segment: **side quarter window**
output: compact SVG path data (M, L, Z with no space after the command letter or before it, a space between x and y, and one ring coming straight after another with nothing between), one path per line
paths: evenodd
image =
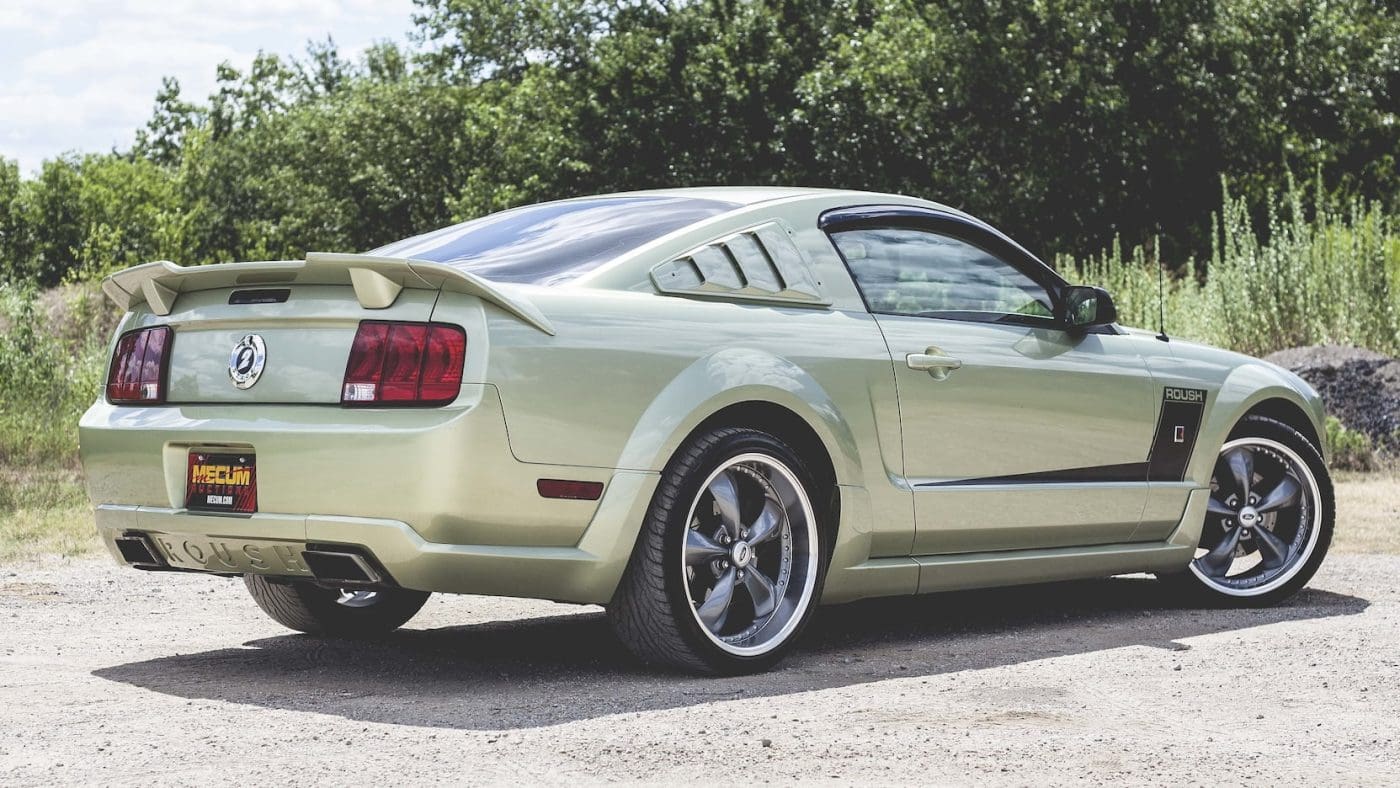
M832 240L845 259L869 309L875 313L988 321L1040 324L1053 322L1052 300L1045 288L1010 263L977 246L957 238L926 230L901 227L855 229L831 233Z

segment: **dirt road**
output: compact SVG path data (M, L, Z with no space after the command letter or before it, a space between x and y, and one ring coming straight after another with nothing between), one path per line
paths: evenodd
M1123 579L866 603L824 610L797 653L773 674L737 679L700 679L645 672L624 655L596 609L474 597L434 598L407 631L378 644L343 646L287 633L260 615L238 581L136 573L94 559L0 568L0 784L153 783L404 783L560 780L926 782L987 785L1118 781L1208 784L1394 783L1400 780L1400 556L1336 555L1308 590L1284 607L1255 611L1179 610L1150 579Z

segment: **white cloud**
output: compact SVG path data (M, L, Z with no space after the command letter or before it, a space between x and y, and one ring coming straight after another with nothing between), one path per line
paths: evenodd
M28 0L11 0L0 6L0 33L8 36L17 30L20 34L48 36L61 31L65 17L77 11L82 11L80 5L69 0L54 0L50 3L46 2L32 2Z
M96 36L79 43L43 49L21 63L21 77L28 81L49 81L69 77L84 78L99 74L122 79L139 78L156 71L187 72L201 68L212 71L212 66L226 59L237 59L242 53L234 47L214 41L173 37L168 35L146 35L138 39L128 31L104 30Z
M344 54L354 54L377 39L404 39L413 9L411 0L243 0L221 3L192 0L116 0L92 2L81 0L4 0L0 5L0 156L18 159L25 171L34 171L42 160L69 150L102 151L131 144L135 130L148 119L162 76L176 76L188 97L202 99L213 89L216 66L225 60L245 69L259 50L289 54L302 54L307 41L333 36Z

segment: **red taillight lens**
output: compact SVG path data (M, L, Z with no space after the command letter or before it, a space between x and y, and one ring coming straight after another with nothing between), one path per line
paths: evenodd
M423 324L396 324L389 327L379 399L386 402L414 402L421 399L420 384L423 361L423 351L429 327Z
M169 353L173 331L166 325L128 332L119 338L113 355L106 386L107 401L116 404L136 403L147 404L164 403Z
M384 359L385 343L389 328L389 324L362 322L357 331L347 365L342 394L342 403L370 402L377 401Z
M450 401L456 397L461 387L465 357L466 339L463 330L450 326L433 326L427 336L421 375L421 395L423 399L434 401Z
M466 334L458 325L365 321L359 326L347 364L342 394L342 405L396 404L432 406L448 404L456 398L461 388L466 344Z

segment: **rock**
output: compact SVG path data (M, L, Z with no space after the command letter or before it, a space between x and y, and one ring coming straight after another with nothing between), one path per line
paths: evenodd
M1392 454L1400 453L1400 361L1383 354L1361 348L1324 345L1286 349L1267 356L1265 360L1291 370L1317 389L1330 413L1351 429L1363 432L1371 438L1373 445Z

